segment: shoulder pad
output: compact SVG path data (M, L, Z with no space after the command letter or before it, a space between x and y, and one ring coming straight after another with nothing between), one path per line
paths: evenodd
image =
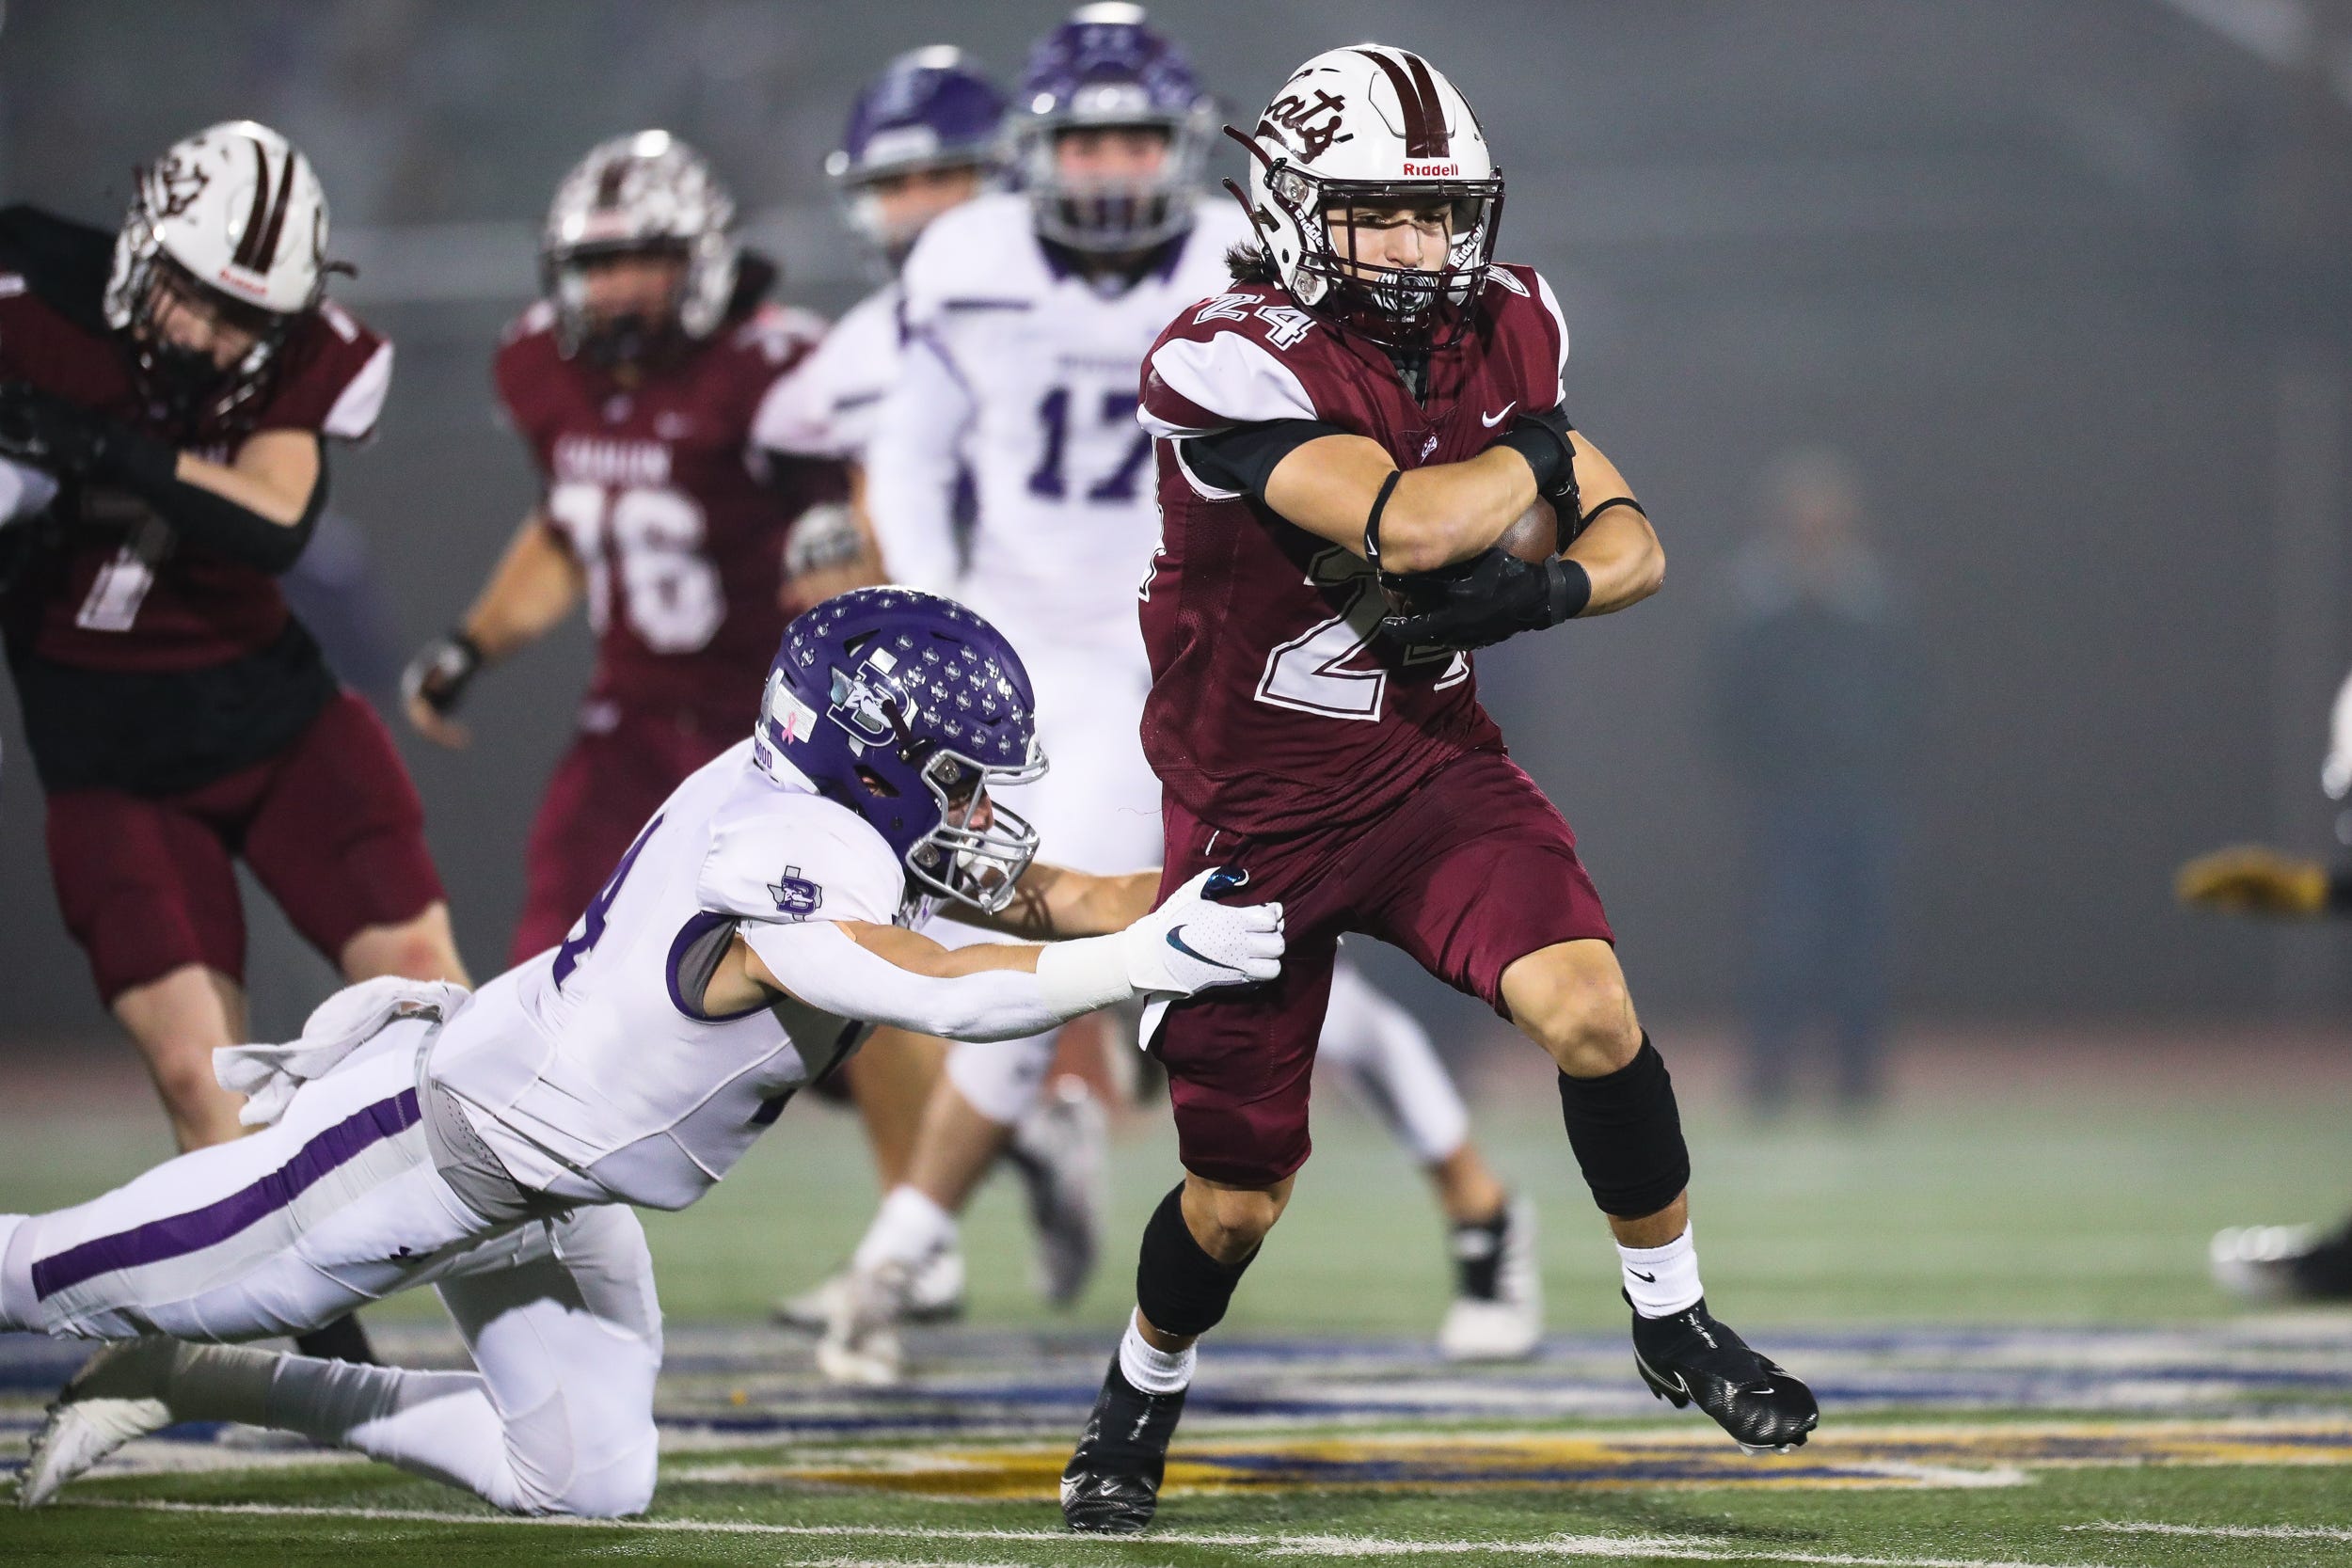
M1150 351L1143 377L1141 423L1155 436L1179 436L1238 425L1318 417L1316 404L1295 361L1302 344L1328 331L1278 290L1253 285L1188 305Z
M751 774L712 818L707 853L697 879L697 899L703 909L740 918L770 922L795 922L812 918L889 924L896 915L904 889L904 870L879 834L852 812L817 796L783 788Z
M542 299L532 304L503 329L501 339L501 347L533 335L552 330L556 318L556 311L551 302Z
M823 319L807 310L764 303L731 331L731 344L758 354L771 366L780 368L804 356L826 334L827 325Z

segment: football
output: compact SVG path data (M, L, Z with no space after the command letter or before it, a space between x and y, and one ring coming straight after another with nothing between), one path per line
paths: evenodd
M1504 531L1497 541L1498 546L1519 560L1532 562L1540 562L1557 554L1559 549L1558 529L1555 510L1549 502L1539 496Z

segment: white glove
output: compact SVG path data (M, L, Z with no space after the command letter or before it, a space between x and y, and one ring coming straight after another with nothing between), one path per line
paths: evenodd
M1281 904L1233 905L1213 902L1202 890L1218 870L1203 871L1177 890L1158 908L1117 935L1130 984L1138 991L1187 996L1211 988L1265 981L1277 977L1285 942Z
M2339 691L2331 712L2330 745L2323 764L2321 776L2323 788L2330 799L2341 800L2352 790L2352 676L2348 676Z

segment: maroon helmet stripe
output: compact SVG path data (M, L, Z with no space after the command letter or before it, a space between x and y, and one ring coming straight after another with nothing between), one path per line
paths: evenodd
M279 246L283 229L291 204L292 188L299 156L291 149L278 185L273 211L262 238L255 270L265 272L274 264Z
M1446 122L1443 103L1428 67L1423 59L1416 54L1406 53L1405 58L1423 106L1430 139L1428 156L1441 158L1451 157L1451 134Z
M244 233L232 257L234 265L250 270L262 270L258 258L263 243L264 232L269 227L269 210L271 203L271 181L266 150L257 139L247 137L256 156L258 171L254 198Z
M1405 119L1406 156L1409 159L1450 157L1450 133L1445 122L1443 107L1427 67L1417 55L1399 51L1411 65L1410 72L1387 55L1370 48L1357 51L1372 60L1385 72L1397 94Z

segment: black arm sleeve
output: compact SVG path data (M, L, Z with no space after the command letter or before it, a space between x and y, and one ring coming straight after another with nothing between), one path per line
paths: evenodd
M1192 473L1205 484L1243 494L1263 502L1265 483L1280 461L1298 447L1322 436L1348 434L1340 427L1321 420L1295 419L1235 426L1208 436L1182 438L1179 455Z
M111 439L104 477L147 501L181 539L199 548L246 563L273 575L281 575L294 564L308 544L325 506L329 487L326 451L321 441L319 472L300 519L291 525L280 524L207 488L176 478L177 451L162 441L140 433L119 433Z

